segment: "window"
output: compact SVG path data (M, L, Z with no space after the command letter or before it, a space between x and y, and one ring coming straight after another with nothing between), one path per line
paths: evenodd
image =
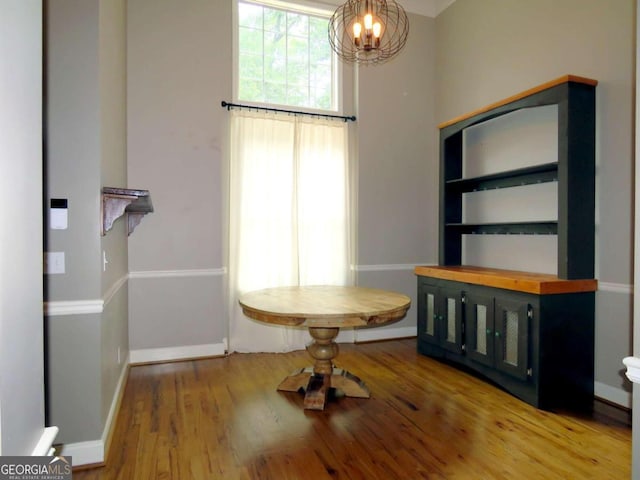
M238 4L236 97L238 101L294 107L315 110L338 111L336 59L328 42L328 20L332 12L289 4L272 2L262 3L240 0Z
M303 348L309 339L307 332L299 329L258 325L244 316L238 302L239 295L246 291L285 285L350 285L351 227L349 185L349 127L346 121L305 115L293 115L239 108L230 111L229 174L228 285L229 289L229 351L284 351ZM289 4L276 0L238 0L236 32L236 69L234 100L255 106L273 106L281 109L333 114L339 112L337 60L328 42L328 20L332 12Z

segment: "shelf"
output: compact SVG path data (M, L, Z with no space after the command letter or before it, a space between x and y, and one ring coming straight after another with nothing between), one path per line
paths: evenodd
M582 279L572 280L562 279L555 275L479 267L462 265L463 266L417 266L414 270L415 275L461 282L541 295L586 292L596 291L598 283L596 279Z
M569 279L592 278L594 274L595 244L595 92L597 81L572 75L567 75L494 103L440 125L439 254L438 261L439 265L460 265L463 257L463 236L488 234L499 235L554 235L556 239L558 277ZM545 157L544 164L532 165L522 168L516 168L492 174L463 178L468 153L465 144L465 129L519 110L541 107L555 105L557 109L556 157ZM518 221L518 217L485 211L491 208L492 195L463 195L467 193L506 188L513 189L550 182L555 189L519 189L517 198L529 198L536 203L540 194L543 201L555 200L557 213L543 216L554 221ZM462 222L465 207L470 202L485 202L476 204L498 222L473 224ZM517 138L508 137L507 146L512 139L517 144ZM507 218L517 221L499 222ZM532 148L523 142L525 148ZM499 136L496 141L500 148Z
M154 211L149 191L145 190L104 187L102 190L102 229L101 234L104 236L112 227L114 222L120 217L126 213L127 215L127 231L130 236L141 220L143 216Z
M483 176L448 180L446 186L462 193L469 192L535 184L557 181L558 175L558 162L553 162L544 164L527 167Z
M557 222L553 221L536 221L534 222L515 222L493 223L474 224L462 223L448 223L444 226L449 230L455 231L459 234L499 234L503 235L516 234L524 234L533 235L537 234L544 235L553 235L557 234Z

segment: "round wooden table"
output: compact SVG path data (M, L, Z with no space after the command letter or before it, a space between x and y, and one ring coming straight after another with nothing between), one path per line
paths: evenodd
M333 361L338 355L339 349L335 339L341 328L349 328L382 325L402 319L410 306L410 297L401 294L378 289L343 286L303 286L299 287L281 287L259 290L242 295L239 302L246 316L265 323L308 328L313 341L307 346L307 351L314 360L314 368L305 368L297 371L289 376L278 386L278 390L289 391L305 390L304 409L323 410L330 387L340 390L347 396L368 398L371 393L360 379L346 371L335 368Z

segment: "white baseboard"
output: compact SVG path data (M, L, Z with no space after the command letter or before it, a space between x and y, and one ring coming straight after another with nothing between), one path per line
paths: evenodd
M80 442L62 445L60 455L65 456L72 456L73 466L89 465L94 464L100 464L104 462L104 454L105 446L103 440L96 440L92 441Z
M125 389L129 363L128 359L124 363L115 389L110 408L103 431L102 438L98 440L66 444L62 445L60 454L64 456L71 455L73 462L73 466L77 466L103 463L105 461L106 449L112 430L115 426L121 398Z
M133 350L130 353L130 361L132 365L143 363L147 363L179 360L202 357L215 356L220 356L225 355L226 351L224 343L212 344L194 345L174 347L156 348Z
M108 446L110 437L115 426L119 409L126 385L128 374L130 361L128 356L123 364L110 407L103 431L102 437L102 441L105 446Z
M632 394L620 388L613 387L599 382L594 382L594 394L595 396L626 408L632 408Z
M390 328L379 328L355 329L355 342L362 342L384 340L398 338L417 337L417 326L410 326L412 327Z

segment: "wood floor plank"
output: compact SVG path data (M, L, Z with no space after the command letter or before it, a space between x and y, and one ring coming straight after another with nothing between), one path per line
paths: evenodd
M330 398L323 412L305 410L301 393L275 391L281 380L295 370L311 364L305 351L282 354L235 354L222 358L132 367L115 428L111 450L105 467L74 472L74 480L141 479L302 479L306 480L343 479L548 479L563 478L624 479L630 477L631 451L631 428L623 422L593 415L538 410L479 378L418 354L414 339L355 345L341 345L337 365L360 377L372 392L369 399L344 397Z

